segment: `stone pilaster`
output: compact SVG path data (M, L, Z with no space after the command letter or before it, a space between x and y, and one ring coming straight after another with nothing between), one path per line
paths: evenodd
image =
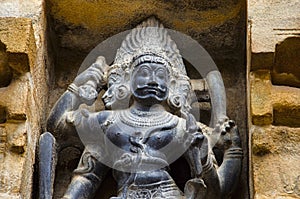
M300 198L300 150L300 85L299 79L300 69L300 37L299 39L300 28L299 24L300 16L299 11L300 5L299 1L267 1L249 0L248 3L249 38L250 44L248 49L250 62L249 67L250 117L250 128L251 170L250 175L252 179L252 188L253 198L258 199L269 199L273 198L288 199Z

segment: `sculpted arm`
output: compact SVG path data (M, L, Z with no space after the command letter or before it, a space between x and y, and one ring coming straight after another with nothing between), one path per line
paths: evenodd
M242 152L238 130L233 121L227 119L218 124L215 129L203 128L203 132L193 134L194 138L190 147L186 153L186 157L190 165L194 179L190 180L186 185L186 194L190 195L189 199L203 198L208 199L213 198L218 199L224 199L231 198L231 195L235 188L238 182L241 170ZM218 168L212 149L215 146L224 151L224 156L222 164ZM197 124L198 128L201 128L198 123Z
M85 103L85 104L89 105L93 104L96 99L98 95L98 92L105 83L104 71L107 67L104 57L99 56L96 61L96 62L76 77L73 83L69 86L67 91L61 96L52 109L49 116L47 121L47 125L48 131L52 133L59 132L63 132L70 131L74 132L74 128L67 123L68 112L77 110L81 104Z
M80 100L78 96L75 94L67 90L60 98L56 103L51 111L47 121L47 127L48 131L54 134L54 133L64 131L74 131L74 128L66 123L66 117L68 112L70 111L77 110L80 104Z
M207 191L206 198L218 198L227 199L231 198L232 192L234 191L239 180L241 170L242 156L243 152L242 151L239 134L238 133L238 128L232 120L225 119L225 120L218 123L215 128L210 135L211 135L210 151L208 154L208 158L206 163L203 167L203 172L202 177L205 182L207 186ZM215 164L214 155L211 148L215 146L221 150L224 151L224 155L222 163L219 167ZM214 143L213 139L217 139L217 143Z
M85 147L85 149L77 168L74 172L72 180L65 194L64 198L89 198L94 194L101 183L108 169L105 165L101 164L99 160L104 154L97 146L103 146L102 134L97 132L101 129L100 122L106 118L101 117L102 113L91 113L84 109L79 108L80 104L85 104L89 105L93 104L96 99L101 88L105 83L105 78L104 73L107 67L104 57L98 57L96 62L76 77L74 81L56 103L53 108L49 116L47 123L47 127L50 132L57 135L58 137L67 136L62 139L68 139L68 135L72 135L79 136Z
M231 120L224 122L221 128L221 133L220 138L217 144L223 151L224 149L224 155L223 162L217 171L219 176L220 181L221 191L223 198L231 198L232 193L234 190L239 180L241 170L243 153L241 146L241 143L237 126L236 127L235 123Z

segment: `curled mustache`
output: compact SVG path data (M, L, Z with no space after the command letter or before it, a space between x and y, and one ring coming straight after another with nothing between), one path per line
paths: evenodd
M142 85L144 86L137 85L137 89L139 90L146 89L152 89L156 90L160 92L166 92L167 91L167 87L163 86L164 87L160 86L156 86Z

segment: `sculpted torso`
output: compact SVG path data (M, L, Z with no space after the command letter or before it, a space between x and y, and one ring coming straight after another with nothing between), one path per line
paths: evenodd
M184 144L188 145L188 137L184 135L187 133L184 128L185 121L165 111L158 111L152 114L157 117L159 114L162 120L156 122L147 117L138 121L133 121L128 119L128 115L132 115L133 109L127 109L120 112L108 111L99 114L98 120L101 127L108 123L110 123L103 128L104 138L104 143L103 147L107 150L112 149L119 148L119 150L114 150L110 151L111 160L116 170L140 172L144 173L139 177L147 179L147 183L160 181L162 176L158 175L158 173L163 174L165 178L170 178L165 171L166 167L169 166L172 150L181 148L183 149L178 151L184 151ZM157 171L157 175L154 175L153 170ZM149 176L147 177L147 171L149 171ZM177 154L178 157L183 154ZM139 181L141 180L137 179L135 180ZM127 119L124 118L126 115Z
M119 111L104 111L92 116L88 117L87 121L82 121L82 126L89 125L88 120L92 117L96 117L100 127L96 127L103 136L103 143L95 143L99 146L92 148L102 148L95 153L99 152L98 157L105 153L106 163L113 168L113 173L118 185L118 195L129 198L138 198L139 192L145 192L145 186L149 193L151 192L158 197L183 197L183 193L179 190L174 181L167 171L170 164L183 154L191 141L187 135L186 124L185 120L169 113L165 110L147 111L138 111L133 107ZM162 191L164 187L168 187L167 191ZM183 153L178 154L178 150Z

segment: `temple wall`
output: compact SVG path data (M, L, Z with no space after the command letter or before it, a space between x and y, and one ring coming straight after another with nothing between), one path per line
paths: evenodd
M227 93L228 111L229 117L237 121L239 126L242 138L244 153L242 177L237 190L234 194L234 198L248 198L248 146L246 92L246 68L245 59L246 37L246 2L241 0L233 1L200 1L196 0L188 1L170 1L150 0L145 2L141 0L127 1L83 1L79 0L67 1L49 0L48 5L49 24L51 28L51 42L55 48L54 56L57 61L54 67L55 81L50 95L49 106L53 106L53 104L66 89L76 76L79 66L90 51L101 42L113 35L133 28L147 18L151 16L155 16L163 23L166 28L172 29L188 35L198 42L205 48L215 61L218 68L222 74ZM56 179L56 188L55 197L61 197L65 189L65 185L69 178L71 172L76 166L81 148L69 146L58 156L68 161L58 161L58 171L60 177ZM99 193L98 197L103 198L107 194L102 191L117 189L111 179L107 179ZM194 70L187 62L188 75L193 79L197 80L201 78L198 72ZM205 113L199 117L205 117Z
M276 198L285 199L300 198L300 106L300 22L300 15L299 10L300 6L300 2L295 0L289 1L266 1L248 0L248 18L249 22L248 27L249 43L248 48L249 82L250 115L249 130L251 157L250 171L252 182L252 197L256 199L265 199Z
M45 107L48 97L48 88L47 84L48 80L46 61L47 54L44 40L45 36L45 26L44 9L42 1L11 1L0 1L0 135L1 139L0 156L0 198L6 199L23 198L31 198L34 189L34 183L33 178L36 159L37 143L40 134L43 130L45 119Z
M149 16L157 16L166 27L187 34L200 43L214 59L223 77L227 95L227 107L229 117L237 121L241 134L244 153L242 174L238 189L234 194L233 199L247 198L264 199L289 199L300 198L300 65L300 12L300 3L296 0L285 1L239 0L220 1L216 0L164 1L155 0L111 1L81 0L29 0L25 1L13 0L0 1L0 172L0 198L6 199L25 198L37 198L36 153L38 149L37 143L40 134L46 131L45 123L51 107L75 77L82 62L88 53L98 44L111 36L134 27ZM66 147L60 153L56 181L55 198L61 197L69 181L72 170L76 167L82 148L79 141L74 138L75 147ZM101 190L110 190L105 193L98 192L99 199L114 192L115 184L110 177L105 183ZM188 72L195 83L200 82L201 77L193 72L192 68L187 62ZM98 110L104 105L98 100Z

